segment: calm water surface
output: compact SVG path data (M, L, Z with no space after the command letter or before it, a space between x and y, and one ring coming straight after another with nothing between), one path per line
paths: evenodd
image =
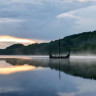
M95 57L91 58L78 57L71 57L71 59L69 60L51 60L46 56L0 56L0 96L96 96L96 59Z

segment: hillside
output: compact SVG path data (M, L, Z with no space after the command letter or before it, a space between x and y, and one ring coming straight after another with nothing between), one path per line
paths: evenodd
M92 31L94 32L85 32L78 34L76 34L64 37L65 38L60 39L61 45L61 52L62 54L68 52L69 48L72 50L70 51L74 53L78 53L82 52L83 54L83 51L86 53L90 51L90 52L94 53L96 49L96 31ZM25 46L21 44L17 45L19 44L14 44L14 45L7 47L9 48L4 49L0 49L0 54L3 55L20 55L18 54L23 55L21 54L28 55L45 55L49 54L49 50L52 54L57 54L58 52L58 44L59 40L54 40L56 41L52 41L48 43L41 43L39 44L37 43L26 46ZM87 48L87 52L86 50Z

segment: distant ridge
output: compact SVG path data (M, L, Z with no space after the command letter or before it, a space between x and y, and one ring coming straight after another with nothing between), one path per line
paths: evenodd
M72 34L74 35L67 36L61 39L60 38L61 46L61 52L62 54L67 52L70 47L71 51L71 52L76 53L80 53L84 52L87 53L89 52L93 54L96 54L96 30L95 31L85 32L77 34ZM58 52L58 44L59 40L54 40L56 41L52 41L48 43L42 43L38 44L38 43L27 45L29 46L25 46L21 44L15 44L6 48L7 49L0 49L0 54L3 55L48 55L49 53L49 51L54 54L57 54ZM87 46L87 48L84 47Z

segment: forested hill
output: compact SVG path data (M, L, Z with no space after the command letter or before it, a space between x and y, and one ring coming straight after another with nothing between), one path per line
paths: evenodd
M83 52L87 52L89 51L95 54L96 52L95 53L96 49L96 31L92 31L94 32L85 32L78 34L76 34L64 37L63 39L60 39L61 45L61 53L65 53L70 49L72 50L70 51L74 53L78 52L76 53L80 52L78 53L85 51ZM59 40L54 40L56 41L52 41L48 43L41 43L39 44L37 43L26 46L25 46L21 44L15 44L5 49L0 49L0 54L3 55L23 55L21 54L26 55L45 55L49 54L49 50L52 54L57 54L58 52L58 46Z

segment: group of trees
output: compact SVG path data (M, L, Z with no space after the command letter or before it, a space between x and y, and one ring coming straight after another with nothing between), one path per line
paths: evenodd
M69 49L71 49L71 52L74 53L79 53L84 51L88 52L89 51L93 53L96 53L95 51L96 49L96 31L92 31L94 32L85 32L78 34L71 35L63 38L64 39L60 39L61 47L60 45L61 53L62 54L68 52ZM27 55L45 55L49 54L49 52L53 54L58 54L59 40L54 40L56 41L52 41L48 43L42 43L38 44L38 43L27 45L29 46L25 46L21 44L15 44L6 48L7 49L0 49L0 54L3 55L17 55L21 54L22 56L22 54Z

